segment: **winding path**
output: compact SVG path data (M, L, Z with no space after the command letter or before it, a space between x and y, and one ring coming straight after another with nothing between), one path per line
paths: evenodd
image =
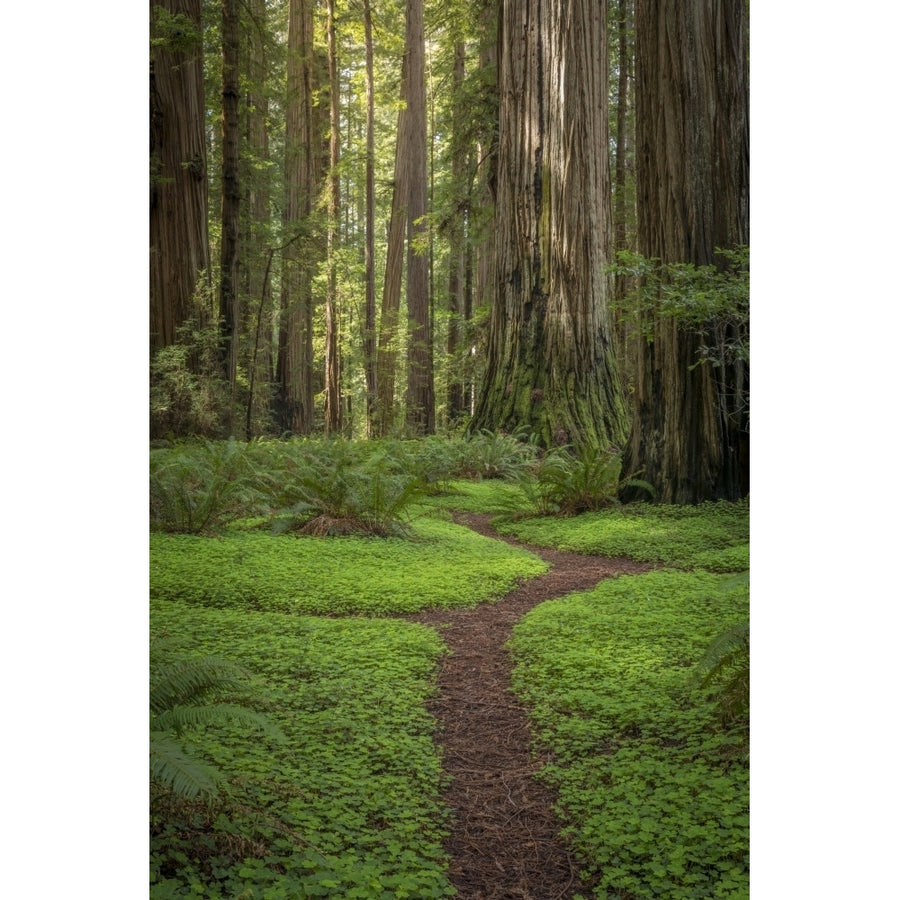
M534 777L548 759L533 756L527 709L520 705L510 686L512 662L506 645L518 620L537 604L576 591L591 589L606 577L646 572L653 567L625 559L603 558L527 546L552 566L548 574L529 580L498 601L467 610L431 610L409 618L438 629L451 652L444 657L438 680L438 693L429 706L439 722L438 738L443 748L443 765L452 780L444 798L453 814L452 833L444 845L451 857L450 878L463 900L568 900L578 893L589 894L591 886L580 881L577 866L559 835L560 824L552 809L556 795ZM521 543L501 536L489 527L489 515L457 515L456 521L484 535L524 547Z

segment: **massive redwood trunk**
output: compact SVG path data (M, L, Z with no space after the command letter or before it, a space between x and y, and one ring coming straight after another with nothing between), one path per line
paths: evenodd
M608 279L603 266L609 262L611 243L610 188L607 142L607 55L606 0L504 0L501 13L499 87L500 122L496 224L496 294L491 318L486 379L472 427L510 430L523 425L536 434L543 444L620 445L626 435L627 421L612 344Z
M200 0L151 0L151 35L163 41L152 49L150 64L150 151L151 173L150 208L150 352L175 344L177 327L194 315L193 300L198 274L209 269L207 156L204 132L205 112ZM186 27L163 31L156 26L155 6L174 16L181 16Z
M643 255L669 263L716 264L715 250L749 243L749 149L747 27L745 0L637 0L635 11L638 223L638 249ZM660 317L648 324L651 340L639 342L635 386L635 418L625 464L656 486L661 502L695 503L711 499L737 499L749 491L749 452L748 367L738 359L722 365L698 364L700 346L714 347L723 340L714 320L703 333Z

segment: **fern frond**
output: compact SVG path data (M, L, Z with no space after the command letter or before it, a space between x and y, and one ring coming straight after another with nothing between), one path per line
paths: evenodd
M697 670L701 686L707 686L724 672L728 668L742 663L745 658L749 659L749 622L737 624L717 635L709 646L703 658L698 665Z
M204 706L179 705L163 711L152 717L152 727L154 731L165 732L173 732L178 736L186 729L220 723L227 720L242 725L258 729L278 740L285 740L282 731L268 719L265 715L235 704L216 703L212 705Z
M213 800L219 794L218 787L222 780L221 774L211 766L202 763L188 754L172 736L160 731L150 731L150 780L166 787L179 796L185 799L192 799L198 796Z
M735 624L715 637L709 646L703 658L697 666L692 677L694 684L706 689L712 689L720 720L726 727L740 722L746 727L749 723L750 655L749 644L749 622Z
M651 498L655 498L656 494L656 491L653 485L646 481L636 478L627 478L619 484L620 489L628 489L632 488L641 489L647 492Z
M153 664L150 681L150 710L158 714L179 704L188 704L214 693L246 687L248 674L238 666L226 660L214 658L182 659L166 664Z

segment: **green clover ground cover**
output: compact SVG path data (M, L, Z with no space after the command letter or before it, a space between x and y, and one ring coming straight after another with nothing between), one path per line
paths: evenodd
M151 898L194 897L270 900L319 897L366 898L438 898L452 895L441 845L446 813L440 801L443 776L433 737L434 722L423 705L433 689L435 665L444 646L433 630L394 620L334 619L198 607L175 601L151 601L151 626L172 655L214 655L232 660L258 676L264 711L287 738L281 743L228 723L184 733L186 749L231 775L222 799L213 806L162 810L151 828Z
M546 572L546 564L526 551L482 537L465 528L436 518L420 517L412 527L415 539L352 537L330 538L301 537L232 529L215 538L191 535L151 534L150 573L151 597L211 607L309 614L400 615L428 608L469 607L503 595L514 587L518 579Z
M590 555L619 556L684 569L702 569L715 572L739 572L749 568L749 500L735 503L721 502L700 504L696 506L672 506L637 503L571 517L541 517L498 521L494 524L498 531L537 546L549 546Z
M559 806L569 834L589 869L602 875L598 898L740 898L748 896L748 759L717 726L713 700L690 689L690 673L714 635L733 622L746 621L749 613L747 588L728 589L723 578L710 573L668 571L608 580L592 591L545 603L532 610L515 629L512 644L515 661L514 688L532 708L539 740L551 749L554 761L543 774L559 793Z

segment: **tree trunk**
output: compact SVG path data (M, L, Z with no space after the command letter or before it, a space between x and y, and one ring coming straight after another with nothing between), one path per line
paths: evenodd
M334 4L334 0L328 0L327 7L328 22L327 27L329 89L329 174L327 255L328 261L327 288L325 302L325 434L339 434L342 426L341 393L340 388L340 361L338 343L337 257L340 203L340 175L338 166L340 161L340 85L338 73Z
M366 123L365 220L365 316L363 336L364 369L366 384L366 433L369 438L374 434L374 419L377 393L376 370L376 318L375 295L375 116L374 91L374 59L371 12L369 0L363 1L366 80Z
M401 99L404 103L398 116L392 207L388 234L384 285L377 354L377 399L374 433L380 437L388 436L394 427L394 404L400 300L401 295L408 199L408 111L406 105L408 74L407 58L404 56L401 79Z
M627 246L628 203L626 194L628 170L627 162L629 70L630 66L630 56L628 42L628 25L630 0L618 0L617 23L618 62L617 69L615 178L614 198L615 202L614 217L615 240L614 245L616 251L625 250Z
M288 245L282 257L281 316L279 328L278 379L279 385L278 408L280 429L302 435L310 434L314 426L313 325L313 300L312 279L318 254L312 220L315 192L319 177L319 142L315 104L316 86L313 41L313 0L291 0L289 12L287 82L285 139L285 198L283 214L284 233L287 241L299 233L304 236Z
M254 435L254 417L258 428L264 429L270 406L269 388L273 378L272 339L272 314L270 284L271 266L274 252L270 247L270 198L268 165L270 158L268 143L268 104L266 90L269 68L266 50L267 23L266 0L251 0L250 9L253 26L247 33L247 51L249 82L246 110L246 130L245 145L255 166L251 177L243 179L246 241L242 238L247 264L242 273L244 295L256 302L256 309L247 311L246 317L248 334L247 365L249 384L245 422L245 438L249 441Z
M745 0L637 0L635 9L638 221L638 249L644 255L669 263L715 264L715 249L749 243L749 145ZM695 503L712 499L737 499L749 491L749 414L742 401L747 395L748 370L741 361L717 367L698 363L697 351L701 345L716 346L715 322L706 334L698 334L668 319L652 322L652 342L639 342L635 390L636 413L625 464L657 487L660 502Z
M424 244L426 238L427 184L425 74L425 48L423 10L423 0L407 0L406 51L408 62L407 102L409 191L407 217L407 300L411 330L408 353L406 415L407 426L412 435L434 433L433 353L428 283L428 258Z
M607 61L606 0L505 0L501 12L500 91L500 132L496 225L497 259L495 304L492 310L485 385L472 427L508 431L524 425L544 444L619 445L626 435L627 421L612 344L608 305L609 283L603 267L609 260L611 242L610 191L607 139Z
M464 185L467 166L466 146L456 139L451 160L451 179L460 197L459 206L450 224L449 237L450 269L448 287L450 320L448 329L447 350L451 368L448 379L448 409L450 422L456 422L468 412L465 393L465 373L460 355L465 352L464 340L466 331L466 300L465 293L467 284L466 269L468 260L466 226L468 185ZM453 76L454 93L453 120L454 132L461 132L468 114L461 101L461 90L465 79L466 45L461 41L455 45Z
M223 373L231 389L231 396L226 415L226 432L233 433L240 312L238 286L238 251L240 208L239 151L239 73L240 21L237 0L222 0L222 32L223 50L222 91L222 179L220 281L219 313L221 325Z
M153 48L150 64L150 138L151 179L150 202L150 352L175 344L177 327L195 314L193 302L198 273L209 271L208 210L202 41L200 0L153 0L150 5L151 22L155 22L154 7L159 7L173 16L180 15L188 19L191 27L170 35L165 44ZM161 37L155 24L151 34Z

